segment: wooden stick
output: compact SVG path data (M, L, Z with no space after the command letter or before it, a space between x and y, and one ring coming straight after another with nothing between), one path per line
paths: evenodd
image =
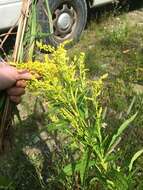
M3 37L4 35L4 38L1 43L0 46L0 48L2 48L5 42L9 36L11 33L12 35L12 30L15 28L16 24L14 26L10 28L8 32L4 34L1 34L0 37Z
M14 62L18 62L20 57L20 53L22 49L22 46L24 35L27 22L29 10L31 2L30 0L23 0L22 8L21 13L21 17L20 17L18 29L17 34L15 46L13 56L13 60Z

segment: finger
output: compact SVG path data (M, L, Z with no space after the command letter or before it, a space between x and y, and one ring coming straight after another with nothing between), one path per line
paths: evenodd
M17 81L18 80L23 80L21 79L29 80L33 77L32 76L28 71L24 70L25 71L18 71Z
M25 88L27 84L25 80L20 80L16 82L16 87L18 87Z
M13 88L9 88L7 91L7 94L10 96L20 96L24 94L25 93L25 89L24 88L16 87L11 87Z
M11 101L17 104L19 104L21 101L21 97L19 96L11 96L9 97Z
M27 73L29 71L25 69L18 69L18 73L20 74Z

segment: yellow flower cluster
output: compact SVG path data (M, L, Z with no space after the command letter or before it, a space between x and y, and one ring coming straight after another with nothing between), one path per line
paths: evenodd
M32 79L28 84L28 89L29 89L34 92L36 92L42 95L46 95L48 93L53 91L54 89L54 94L57 90L57 93L60 93L62 87L61 84L62 81L60 80L61 70L64 70L63 74L67 74L67 67L66 63L68 62L68 58L66 54L66 50L64 49L63 45L59 46L59 48L55 50L55 49L49 46L43 45L39 43L38 44L39 47L42 51L43 49L46 51L50 52L49 54L45 54L44 59L43 61L33 61L35 62L30 61L26 63L21 63L17 65L17 68L20 69L25 69L29 71L33 74L33 78Z
M37 43L37 44L40 49L48 52L48 54L45 54L44 57L43 61L33 61L35 62L30 61L26 63L23 63L17 64L17 68L20 69L25 69L29 71L33 74L33 76L32 80L28 83L28 87L31 91L36 92L42 95L46 95L50 93L53 93L53 95L57 95L61 93L67 85L67 84L71 84L78 80L79 80L79 75L82 75L84 72L84 55L82 52L77 59L76 55L73 60L70 60L70 59L67 54L67 50L64 48L65 44L60 45L57 49L47 45L42 45L41 43Z
M103 79L107 76L104 76L97 80L88 79L86 76L86 71L84 61L85 56L83 52L77 57L76 55L73 59L69 58L67 51L64 47L64 44L61 45L56 49L52 47L38 43L38 46L40 49L48 52L48 54L45 54L43 61L37 61L17 64L17 68L22 69L26 69L33 74L33 78L28 84L28 89L34 93L36 93L41 96L45 98L49 103L48 105L50 109L50 117L53 122L57 121L62 118L64 120L68 120L71 124L80 134L84 134L83 128L87 126L86 121L82 122L81 118L87 120L85 119L89 117L89 113L92 114L92 108L93 107L93 111L98 111L98 96L100 95L103 84ZM39 78L36 78L38 74ZM88 107L90 104L91 107Z

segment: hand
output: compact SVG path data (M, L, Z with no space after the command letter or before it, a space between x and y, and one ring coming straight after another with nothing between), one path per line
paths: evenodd
M15 86L11 87L12 88L7 89L7 93L11 101L17 104L19 104L21 101L21 96L25 94L26 81L22 80L20 80L16 82Z
M19 71L14 67L1 63L0 64L0 90L4 90L11 87L16 84L17 81L22 80L26 80L31 79L31 75L26 71Z
M26 71L19 71L15 68L5 64L0 64L0 90L4 90L7 89L7 93L9 96L11 101L12 101L17 104L20 103L21 97L25 92L26 82L25 80L27 80L31 79L31 75Z

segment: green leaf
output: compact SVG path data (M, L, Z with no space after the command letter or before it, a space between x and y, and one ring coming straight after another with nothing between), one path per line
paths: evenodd
M67 176L71 176L73 172L73 165L72 167L73 164L74 163L70 164L69 164L64 167L63 171ZM82 170L81 166L82 168L81 162L83 161L81 160L77 162L75 162L75 172L80 172L80 170ZM90 160L88 167L90 167L94 165L95 165L95 160Z
M124 131L132 121L136 118L137 114L138 113L135 114L129 119L124 122L119 128L116 134L114 134L109 145L108 151L111 151L109 149L113 147L119 139L119 138L122 134Z
M142 153L143 155L143 149L140 150L133 155L135 156L133 156L129 165L129 171L131 171L133 167L134 162L141 156Z
M72 174L72 164L69 164L64 167L63 171L67 176L71 176ZM76 165L76 169L77 171L77 167Z
M90 151L88 148L84 153L80 163L80 167L79 165L80 169L80 174L81 184L84 184L84 182L86 174L87 168L89 167Z
M69 124L70 123L64 120L61 120L60 122L48 124L46 128L49 132L51 132L57 130L61 131L64 130L65 132L65 128L66 130Z

